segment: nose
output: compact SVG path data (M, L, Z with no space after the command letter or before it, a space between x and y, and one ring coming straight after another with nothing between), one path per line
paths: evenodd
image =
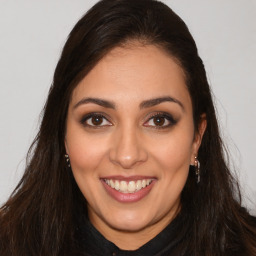
M145 148L143 146L143 139L140 139L141 136L138 135L134 129L123 129L116 133L114 137L113 136L112 146L110 150L109 157L110 161L115 164L120 166L124 169L131 169L136 166L146 161L147 161L148 155Z

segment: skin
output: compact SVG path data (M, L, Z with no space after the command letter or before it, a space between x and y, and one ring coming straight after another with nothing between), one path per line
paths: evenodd
M67 119L67 129L65 141L66 150L69 155L72 169L75 179L81 191L87 200L89 219L102 235L122 249L135 250L153 238L169 224L180 210L180 195L187 178L190 164L194 165L197 154L206 125L206 121L202 121L199 127L199 133L195 134L192 112L192 105L190 96L185 83L185 78L183 70L172 58L159 48L151 45L143 46L136 44L131 47L121 47L115 48L104 57L83 79L74 90L69 107ZM154 177L155 181L149 193L138 202L119 202L108 194L102 183L101 178L115 175L122 176L128 178L132 176ZM151 106L145 104L141 106L142 102L162 97L171 97L177 102L165 101ZM98 102L88 102L84 98L94 98L106 100L116 107L100 106ZM95 118L84 117L91 113L101 113L104 117L95 125ZM171 116L175 121L169 121L163 113ZM158 115L160 123L159 125L154 115Z

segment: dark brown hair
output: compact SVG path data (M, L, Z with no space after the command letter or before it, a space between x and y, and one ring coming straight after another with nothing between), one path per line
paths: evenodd
M241 207L239 189L236 181L232 176L226 164L221 140L210 90L207 80L203 63L198 54L196 45L185 23L168 7L160 2L152 0L102 0L93 7L80 19L71 32L63 50L55 71L54 78L44 110L40 129L29 151L26 169L24 175L10 198L2 207L0 213L0 256L52 255L73 255L76 248L75 229L75 213L87 208L86 203L74 180L71 171L66 167L64 142L67 111L72 92L77 84L109 51L115 47L124 45L132 41L159 46L178 62L185 72L187 85L192 100L195 129L200 122L202 114L206 115L207 127L198 156L201 163L201 183L197 185L192 171L189 176L181 197L183 213L188 215L189 227L187 238L184 244L184 249L188 255L212 256L223 255L256 255L256 231L252 223L252 219L245 209Z

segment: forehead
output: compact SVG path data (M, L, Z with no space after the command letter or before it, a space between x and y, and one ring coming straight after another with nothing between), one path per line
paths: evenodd
M160 48L152 45L130 45L123 47L117 47L112 50L103 58L95 66L80 82L74 90L72 97L72 102L74 103L84 97L99 97L109 99L122 99L122 103L130 99L141 101L148 98L167 96L167 95L176 97L184 100L190 102L190 98L185 81L185 76L182 68L177 63L177 61Z

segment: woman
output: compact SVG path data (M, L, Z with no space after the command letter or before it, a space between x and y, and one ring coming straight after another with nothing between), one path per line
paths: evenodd
M164 4L151 0L103 0L98 3L79 21L71 32L56 68L53 82L45 107L40 130L30 150L29 160L23 177L13 194L1 209L0 226L0 255L181 255L256 255L255 220L240 204L239 188L225 162L212 99L203 64L197 52L196 45L184 22Z

